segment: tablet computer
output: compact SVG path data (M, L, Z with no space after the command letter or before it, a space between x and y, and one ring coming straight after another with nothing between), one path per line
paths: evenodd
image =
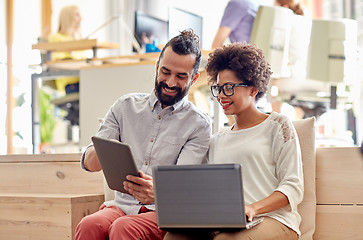
M110 189L116 190L124 193L128 193L123 187L123 181L128 181L125 176L130 175L139 176L139 171L137 167L132 154L131 149L129 145L125 143L99 137L94 136L91 138L93 143L101 166L107 183Z

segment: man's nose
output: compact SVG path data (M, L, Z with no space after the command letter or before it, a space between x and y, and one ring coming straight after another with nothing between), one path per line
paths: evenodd
M177 85L177 81L176 76L170 75L170 76L167 80L166 82L169 87L171 88Z

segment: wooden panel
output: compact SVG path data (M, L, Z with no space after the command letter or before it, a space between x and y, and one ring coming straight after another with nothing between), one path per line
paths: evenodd
M81 153L73 153L71 154L28 154L22 155L24 154L4 155L0 155L0 164L2 163L6 163L27 162L79 162L81 157Z
M4 194L0 196L0 233L1 239L10 239L14 240L29 239L35 239L40 240L53 239L57 240L74 239L74 230L81 218L98 210L104 199L103 195L92 194L83 196L77 195L59 195L43 194L31 196L28 194L23 195L19 194L5 196Z
M21 162L17 163L0 163L0 192L15 193L98 193L103 194L103 176L102 172L87 172L80 168L80 162L27 162Z
M48 35L52 32L51 25L52 6L52 1L50 0L42 0L41 3L41 28L42 38L44 39L48 39Z
M7 107L6 116L6 125L7 147L7 154L14 154L13 139L14 135L13 128L13 110L15 107L15 100L13 96L14 77L13 72L13 52L14 30L14 0L6 0L6 37L7 57L6 62L7 70L6 74L7 76L6 109Z
M78 198L72 199L72 203L71 210L72 214L71 218L71 229L72 239L74 239L76 227L81 220L82 218L95 212L99 210L100 205L104 202L104 197L103 195L99 195L97 199L91 198Z
M54 198L54 202L51 197L34 197L17 195L19 196L9 196L0 196L0 213L1 218L0 225L0 235L5 239L46 239L50 236L55 239L71 239L70 224L70 215L69 206L65 203L64 199Z
M314 240L340 240L344 239L355 240L361 240L363 237L363 230L362 226L363 222L363 205L356 206L334 205L317 205L316 226L316 230L314 236Z
M358 147L348 147L346 148L317 148L317 174L316 178L317 196L317 204L363 204L363 159Z
M103 176L102 172L87 172L82 169L81 170L80 161L81 154L36 154L32 155L8 155L0 156L0 192L5 193L58 193L65 194L69 193L80 194L96 193L103 194Z

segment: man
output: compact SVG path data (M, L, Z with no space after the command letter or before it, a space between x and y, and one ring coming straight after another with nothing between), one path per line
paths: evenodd
M105 203L101 206L99 211L82 219L76 230L76 239L162 239L166 233L157 227L154 202L153 179L151 175L152 167L157 165L188 164L200 164L208 149L211 132L210 119L187 100L186 96L191 85L196 82L199 76L198 70L201 59L201 52L199 46L199 38L191 31L184 31L169 41L163 49L156 66L155 88L151 94L129 94L122 97L111 107L96 135L106 138L119 140L127 143L131 146L136 163L140 171L140 177L128 176L130 181L122 183L129 194L125 194L116 191L115 199ZM100 171L101 167L93 146L89 146L83 155L81 162L84 169L91 171Z
M254 20L259 6L257 0L230 0L226 7L219 27L212 43L212 49L219 47L221 47L226 39L229 38L231 43L238 42L249 42Z

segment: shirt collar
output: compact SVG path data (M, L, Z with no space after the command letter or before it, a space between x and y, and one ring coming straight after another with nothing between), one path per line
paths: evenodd
M187 96L186 96L178 102L171 106L170 105L172 112L179 111L184 107L188 100L187 101ZM157 104L161 104L160 103L156 95L155 90L154 88L152 92L150 95L150 100L149 100L151 111L155 111L154 110Z

